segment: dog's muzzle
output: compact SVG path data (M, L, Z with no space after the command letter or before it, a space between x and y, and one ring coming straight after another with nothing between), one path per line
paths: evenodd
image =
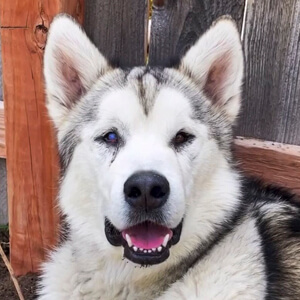
M108 242L114 246L124 246L124 257L135 263L142 265L150 265L162 263L170 256L169 248L179 242L182 226L182 222L175 228L171 229L163 225L163 208L168 199L170 192L169 183L165 177L152 171L146 171L132 174L124 184L124 193L125 201L130 205L130 211L129 215L130 223L135 225L129 227L124 230L120 231L107 219L105 221L105 232Z

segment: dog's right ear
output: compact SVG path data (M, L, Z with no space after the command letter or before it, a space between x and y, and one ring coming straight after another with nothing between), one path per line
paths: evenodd
M58 15L51 24L46 46L44 60L44 75L46 84L47 104L49 113L54 122L55 126L59 128L67 117L68 113L74 106L77 102L96 81L98 78L110 68L106 60L92 43L76 22L70 17L66 15Z
M239 111L241 96L241 89L243 78L243 57L242 46L239 33L235 23L229 16L224 16L214 23L211 28L206 31L199 39L194 46L190 48L183 58L180 65L180 70L192 79L204 93L211 102L213 106L223 112L228 118L233 123Z

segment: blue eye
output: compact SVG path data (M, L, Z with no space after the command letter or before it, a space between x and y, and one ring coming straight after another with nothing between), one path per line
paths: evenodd
M108 132L108 133L104 135L103 140L107 143L113 145L114 145L118 144L119 140L118 134L115 132Z

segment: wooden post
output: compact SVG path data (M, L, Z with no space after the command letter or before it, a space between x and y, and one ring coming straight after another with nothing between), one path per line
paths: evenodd
M58 163L54 136L51 123L48 118L45 106L44 90L42 70L43 52L50 22L57 13L64 12L70 13L82 22L83 16L83 0L1 0L0 8L3 74L5 116L6 142L7 174L9 213L10 245L11 249L10 256L12 266L16 275L26 274L31 271L35 272L39 270L40 263L45 257L45 250L56 243L58 230L58 216L55 208L58 176Z

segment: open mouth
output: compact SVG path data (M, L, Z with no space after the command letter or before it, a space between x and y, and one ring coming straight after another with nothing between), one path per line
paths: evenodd
M161 263L169 257L170 253L169 248L179 242L182 226L182 221L175 229L171 229L159 224L149 221L138 224L128 228L120 232L114 227L108 219L105 220L105 233L108 241L114 246L124 246L124 257L133 262L142 265L152 265Z

